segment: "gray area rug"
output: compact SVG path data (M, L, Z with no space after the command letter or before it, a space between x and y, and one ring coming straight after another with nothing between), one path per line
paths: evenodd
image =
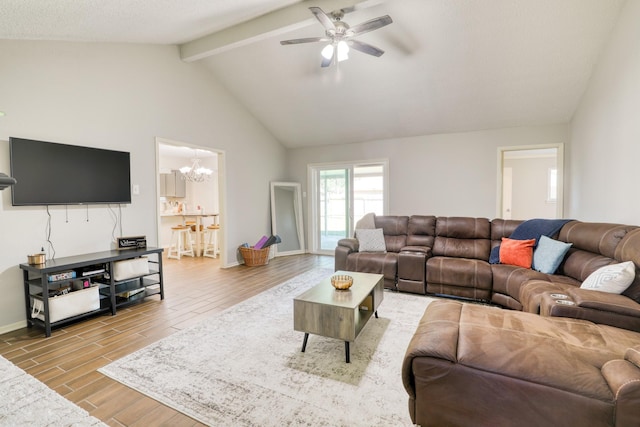
M304 333L293 331L293 298L333 272L327 269L315 269L298 276L185 330L179 332L100 369L102 373L208 425L223 426L411 426L407 403L408 397L402 385L401 369L404 353L430 298L385 291L384 299L378 310L379 318L371 318L351 347L351 364L344 363L344 342L337 340L310 335L305 354L300 351Z
M34 427L45 426L57 427L62 426L107 426L96 418L91 416L88 412L58 394L41 382L0 356L0 426L30 426Z

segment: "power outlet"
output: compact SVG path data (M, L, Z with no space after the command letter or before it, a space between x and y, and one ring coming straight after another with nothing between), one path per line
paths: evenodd
M140 189L138 184L134 184L132 187L132 194L135 195L139 195L140 193Z

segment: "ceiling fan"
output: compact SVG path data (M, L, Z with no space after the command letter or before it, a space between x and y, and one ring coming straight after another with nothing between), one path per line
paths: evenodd
M309 9L325 29L325 36L321 37L301 38L281 41L281 45L287 45L316 42L329 42L322 51L323 60L320 67L329 67L335 60L340 61L348 59L349 48L374 56L379 57L384 53L384 51L367 43L353 39L357 36L383 27L393 22L390 16L387 15L379 17L351 27L346 22L342 21L344 14L352 9L339 9L328 14L318 7L310 7Z

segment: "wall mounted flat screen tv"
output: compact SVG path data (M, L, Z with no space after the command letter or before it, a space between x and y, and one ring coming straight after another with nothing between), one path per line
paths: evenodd
M130 153L117 151L10 137L10 160L11 174L18 182L11 187L13 206L38 205L105 204L122 204L131 203L130 159Z

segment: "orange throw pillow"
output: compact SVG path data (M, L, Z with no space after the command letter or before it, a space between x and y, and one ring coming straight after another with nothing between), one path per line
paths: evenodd
M531 268L533 256L533 251L536 241L535 239L527 240L518 240L506 238L502 238L502 242L500 246L499 254L500 258L500 263L505 264L514 265L526 268Z

